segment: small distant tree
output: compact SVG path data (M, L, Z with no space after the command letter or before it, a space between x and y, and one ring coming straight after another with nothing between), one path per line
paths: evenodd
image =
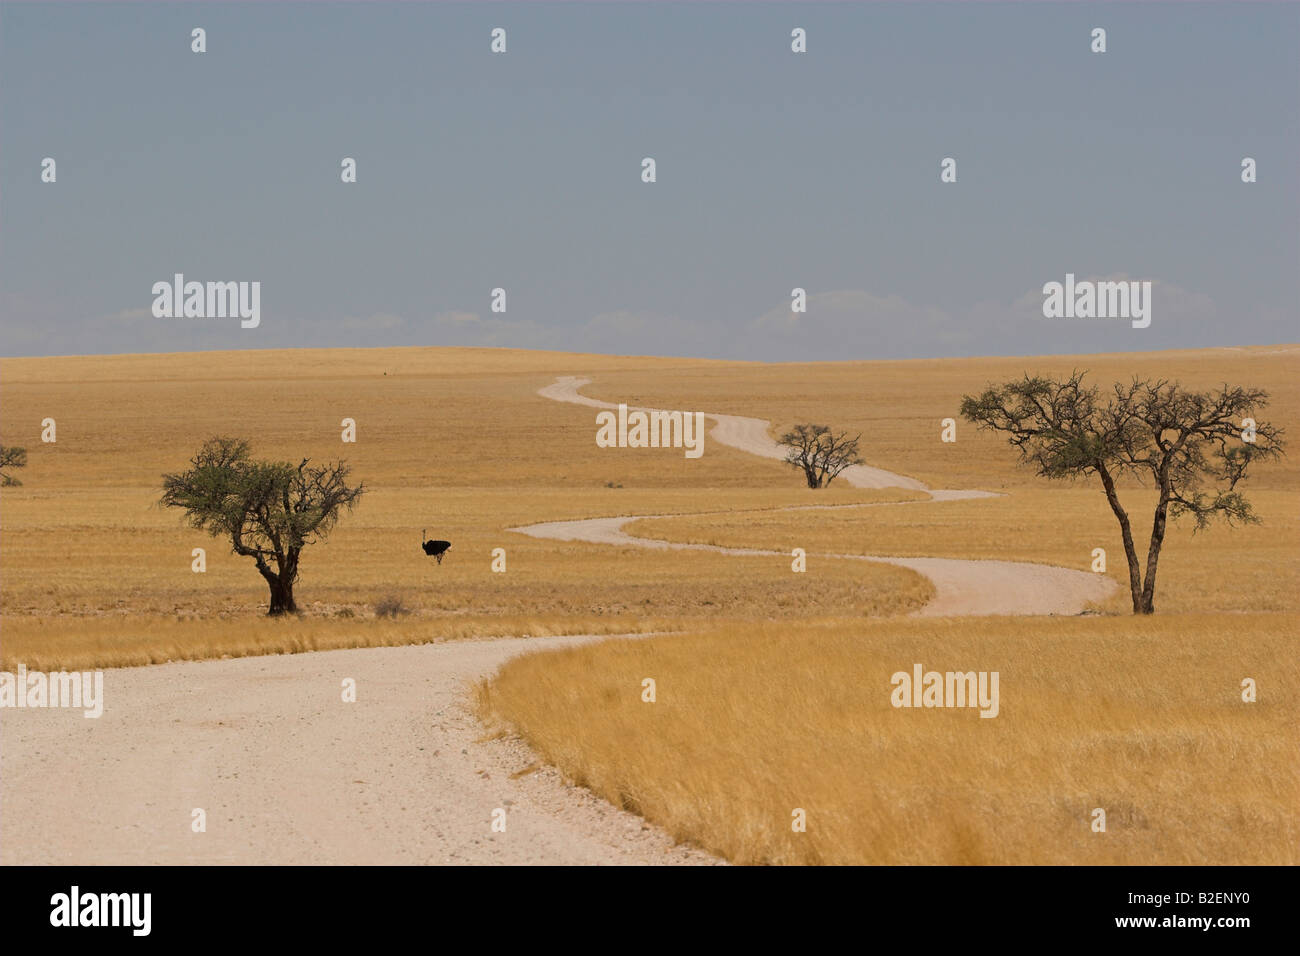
M343 461L313 467L306 458L297 467L289 463L253 460L248 442L237 438L219 437L207 441L184 473L164 475L161 505L183 508L188 523L217 537L229 537L234 554L251 557L270 590L269 616L297 611L293 590L298 575L300 554L305 546L325 538L335 525L344 509L351 510L364 492L363 485L348 486L349 466Z
M0 446L0 486L21 486L22 482L8 473L11 469L25 467L27 463L27 452L25 448L12 446Z
M858 447L860 434L850 439L845 431L836 436L829 427L824 425L798 424L777 441L780 445L789 449L784 462L802 469L809 488L816 489L829 485L834 478L849 466L862 464Z
M1284 452L1279 430L1252 417L1268 403L1265 390L1225 386L1206 392L1188 391L1175 382L1134 378L1128 385L1116 383L1104 400L1096 386L1082 386L1085 373L1076 371L1064 381L1032 377L987 389L980 397L964 396L960 414L983 427L1004 433L1024 462L1036 466L1038 475L1050 479L1069 479L1097 475L1119 525L1127 561L1133 613L1153 614L1157 569L1169 519L1189 515L1199 531L1218 516L1230 524L1260 522L1248 500L1237 490L1253 461L1278 458ZM1115 482L1125 474L1154 482L1156 500L1143 577L1128 512L1121 505Z

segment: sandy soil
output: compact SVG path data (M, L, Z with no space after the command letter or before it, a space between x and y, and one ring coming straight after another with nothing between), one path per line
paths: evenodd
M905 567L927 576L935 585L936 597L918 613L928 616L1078 614L1090 603L1106 599L1117 587L1109 577L1071 569L1033 563L929 557L896 557L833 554L826 557L883 562ZM622 530L625 525L639 518L665 517L657 514L551 522L510 529L536 537L629 546L707 550L740 555L780 554L784 552L672 543L633 536ZM908 502L844 507L918 507L946 501L997 496L990 492L975 490L930 489L918 480L865 465L848 467L839 477L860 488L898 487L928 492L930 502ZM785 451L769 436L769 423L761 419L705 413L716 423L709 433L710 439L766 458L784 459ZM538 393L554 400L602 408L618 408L614 405L581 395L578 389L591 380L564 376Z
M543 768L512 779L513 774L536 765L534 756L516 740L484 740L485 730L462 705L465 682L491 672L511 656L603 638L569 637L475 641L170 664L105 671L103 717L87 720L79 710L0 710L0 864L686 864L719 862L705 853L673 844L666 834ZM191 832L193 808L206 810L206 833ZM493 809L505 809L506 833L490 832ZM343 678L356 680L356 703L341 701Z

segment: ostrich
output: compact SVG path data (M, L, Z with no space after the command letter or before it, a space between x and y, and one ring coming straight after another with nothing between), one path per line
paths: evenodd
M444 555L450 548L451 544L449 541L441 540L424 540L424 536L427 532L427 528L422 531L422 548L426 555L436 557L438 564L440 565Z

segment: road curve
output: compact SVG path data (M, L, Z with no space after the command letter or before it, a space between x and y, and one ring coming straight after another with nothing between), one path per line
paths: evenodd
M1090 603L1102 601L1115 591L1116 584L1106 576L1055 566L1023 562L923 557L829 554L821 557L888 563L908 568L928 577L935 585L935 597L917 613L926 616L1008 615L1071 615L1081 613ZM641 519L682 515L633 515L541 523L508 529L534 537L625 546L702 550L741 555L788 555L788 551L725 548L711 545L677 543L634 536L623 530L628 523ZM839 476L855 487L874 488L896 487L927 492L931 501L841 507L915 506L947 501L998 496L990 492L974 490L933 490L916 479L862 464L845 469ZM712 440L762 457L784 459L785 451L769 436L769 423L761 419L704 413L716 423L708 434ZM607 409L618 405L589 398L577 390L591 380L568 375L539 390L540 395L553 400Z
M466 683L491 673L512 656L608 638L599 636L464 641L166 664L104 671L104 715L89 720L78 710L0 708L0 864L242 864L716 864L716 857L674 843L663 831L564 781L515 739L484 740L484 729L462 704ZM342 701L342 681L355 680L356 701ZM492 832L493 810L504 810L505 832ZM193 831L194 809L206 813L206 831Z

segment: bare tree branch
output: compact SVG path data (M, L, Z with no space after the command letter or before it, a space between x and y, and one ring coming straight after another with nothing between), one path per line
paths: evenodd
M861 434L850 439L846 432L837 435L826 425L799 424L778 439L778 444L789 448L784 461L803 470L809 488L814 489L827 486L847 467L863 463L858 451Z

